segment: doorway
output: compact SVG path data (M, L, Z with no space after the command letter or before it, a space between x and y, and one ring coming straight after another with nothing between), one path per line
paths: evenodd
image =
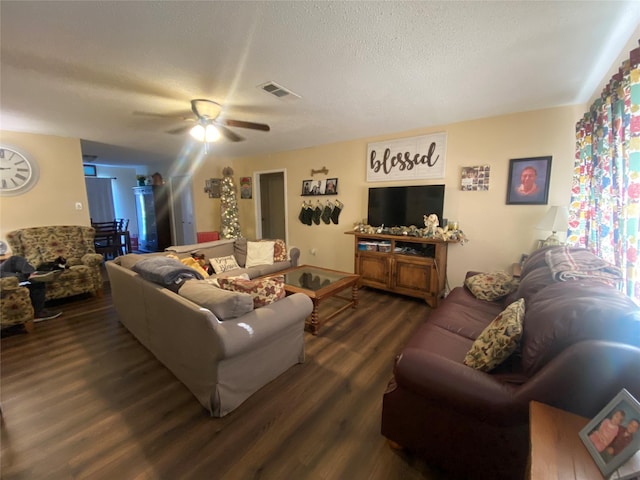
M188 245L196 243L192 190L192 183L189 176L175 176L170 178L170 183L173 218L174 245Z
M265 238L274 239L282 239L288 242L288 236L287 213L286 170L255 172L256 198L256 237L259 239Z

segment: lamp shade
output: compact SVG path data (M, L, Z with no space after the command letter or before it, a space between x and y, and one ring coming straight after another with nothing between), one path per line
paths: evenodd
M568 226L568 208L565 206L552 206L537 226L537 229L541 230L554 232L566 230Z

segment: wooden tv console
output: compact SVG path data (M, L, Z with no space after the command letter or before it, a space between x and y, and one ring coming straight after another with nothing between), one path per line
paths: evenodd
M353 231L345 233L354 235L355 257L354 271L361 276L360 285L384 290L414 297L422 298L433 308L437 307L446 286L447 252L449 243L458 243L418 237L377 234L367 234ZM385 251L369 250L363 250L358 247L362 242L368 243L367 247L383 245Z

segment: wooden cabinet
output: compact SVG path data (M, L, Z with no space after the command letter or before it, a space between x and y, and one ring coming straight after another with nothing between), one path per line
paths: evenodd
M136 201L136 205L139 235L139 250L145 252L151 252L162 251L171 245L170 204L169 189L164 185L156 185L152 186L141 186L133 188Z
M360 285L367 286L423 299L432 307L436 308L446 286L446 273L448 242L416 237L370 234L355 232L345 232L354 236L355 258L354 272L361 276Z

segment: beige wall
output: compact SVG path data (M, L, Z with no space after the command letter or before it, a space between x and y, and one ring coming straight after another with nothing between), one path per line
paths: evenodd
M4 131L0 131L0 143L14 146L29 155L37 162L39 169L39 180L32 189L21 195L10 197L0 197L0 238L5 239L5 234L17 228L50 225L89 225L90 221L84 177L80 140L68 138ZM82 203L82 210L76 210L76 202Z
M286 168L289 244L301 248L301 262L332 268L353 271L354 252L353 237L345 234L359 220L366 217L368 186L381 186L445 183L446 187L444 217L458 220L461 228L471 240L464 245L449 245L448 279L451 287L462 284L466 270L509 269L511 264L533 249L536 240L547 237L550 233L538 231L534 228L551 205L569 203L574 151L574 124L584 111L584 106L571 106L470 121L433 128L410 131L393 135L369 138L294 151L234 160L235 182L242 176L253 176L255 172ZM425 181L385 182L366 183L366 146L370 142L434 133L447 132L446 174L444 179ZM548 205L505 205L509 159L546 155L553 156ZM323 200L337 198L345 204L338 224L303 225L297 218L303 199L300 195L302 181L309 178L320 179L339 178L337 197L303 197ZM460 190L460 172L462 167L488 164L491 168L491 182L489 192L464 192ZM249 238L255 238L255 197L254 200L239 200L242 233ZM219 200L201 199L199 194L196 198L196 211L202 211L203 202L210 213L213 202L219 210ZM324 166L328 167L329 175L311 177L311 169L318 169ZM221 176L219 170L212 176Z

